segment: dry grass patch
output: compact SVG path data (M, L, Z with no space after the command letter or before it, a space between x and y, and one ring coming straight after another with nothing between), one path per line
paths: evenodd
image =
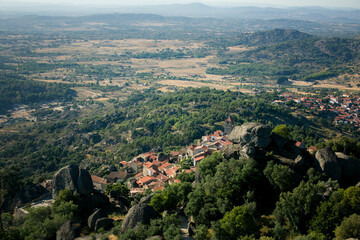
M232 53L243 52L256 49L258 47L248 47L241 45L236 46L228 47L229 52Z
M160 84L171 86L184 87L191 87L195 88L208 87L217 89L222 90L226 90L234 88L234 87L230 85L226 85L211 83L207 83L192 81L173 80L164 80L157 82Z

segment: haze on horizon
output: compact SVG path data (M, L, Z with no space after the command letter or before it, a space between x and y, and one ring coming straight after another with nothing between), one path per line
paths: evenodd
M23 4L42 4L51 5L55 4L64 5L99 5L103 6L118 5L126 6L147 5L170 4L180 3L181 4L192 3L197 2L209 5L220 6L258 6L291 7L318 6L332 8L356 8L360 9L360 1L356 0L341 0L343 1L335 0L295 0L291 1L285 0L255 0L251 1L247 0L222 0L224 1L216 0L151 0L153 1L145 0L76 0L14 0L16 1L4 0L6 1L1 1L0 6L5 5L19 6L19 7Z

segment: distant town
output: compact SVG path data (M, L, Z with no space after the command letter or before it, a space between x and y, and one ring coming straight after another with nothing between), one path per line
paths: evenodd
M332 95L329 95L323 98L307 97L299 97L294 93L282 93L279 97L281 98L272 102L278 105L294 102L295 106L302 106L308 109L314 110L320 113L333 113L335 117L333 121L335 125L341 124L345 124L352 125L356 127L360 127L360 120L358 115L360 107L360 98L358 95L354 95L344 94L341 96L336 97Z

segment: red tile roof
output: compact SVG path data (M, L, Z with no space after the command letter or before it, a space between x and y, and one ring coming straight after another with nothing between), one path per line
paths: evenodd
M164 168L171 166L172 166L172 164L167 162L167 163L162 164L159 168L159 170L162 170L160 171L164 170Z
M153 181L156 181L156 178L152 176L145 176L143 177L136 182L141 185L147 184Z
M156 178L162 181L163 182L167 182L169 179L170 178L162 174L159 174Z
M168 170L165 170L166 175L170 177L171 176L175 174L180 168L181 167L174 167Z
M142 166L149 168L151 168L154 164L151 162L147 162Z
M104 178L99 177L95 175L91 175L92 182L100 183L103 184L107 184L107 180Z
M161 186L157 187L151 190L154 191L162 191L164 188L164 186Z
M143 175L143 173L141 172L137 174L133 177L137 178L141 178Z
M155 160L151 163L153 163L153 165L160 166L161 164L162 163L157 160Z
M170 154L172 157L177 157L179 155L179 151L171 151Z
M125 161L123 161L120 162L122 165L129 166L129 163Z
M156 154L155 152L149 152L141 154L141 156L142 154L145 158L150 156Z
M193 160L196 162L203 160L205 157L206 156L200 156L198 157L197 157Z

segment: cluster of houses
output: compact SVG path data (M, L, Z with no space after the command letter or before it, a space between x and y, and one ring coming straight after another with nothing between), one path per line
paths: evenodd
M335 125L341 124L345 124L352 125L356 127L360 127L360 120L358 116L360 107L360 97L356 95L343 94L342 96L337 96L329 95L324 98L304 97L298 97L293 93L283 93L280 95L281 99L273 101L273 104L283 104L287 102L292 101L305 107L319 112L327 112L334 113L336 116L334 120Z
M106 178L103 178L95 175L91 175L94 187L101 191L105 191L107 185L121 181L126 182L131 194L143 193L149 189L152 191L162 190L166 184L171 184L180 182L180 180L176 178L178 174L195 172L198 165L204 158L212 154L213 152L222 150L226 146L233 143L227 140L227 135L230 134L234 126L234 122L230 117L225 121L224 132L219 130L209 135L204 136L198 141L196 145L190 145L179 151L173 151L168 155L161 153L149 152L140 154L129 161L123 161L119 163L121 171L114 171L109 173ZM180 163L185 160L191 160L192 166L188 169L183 169L180 167Z

